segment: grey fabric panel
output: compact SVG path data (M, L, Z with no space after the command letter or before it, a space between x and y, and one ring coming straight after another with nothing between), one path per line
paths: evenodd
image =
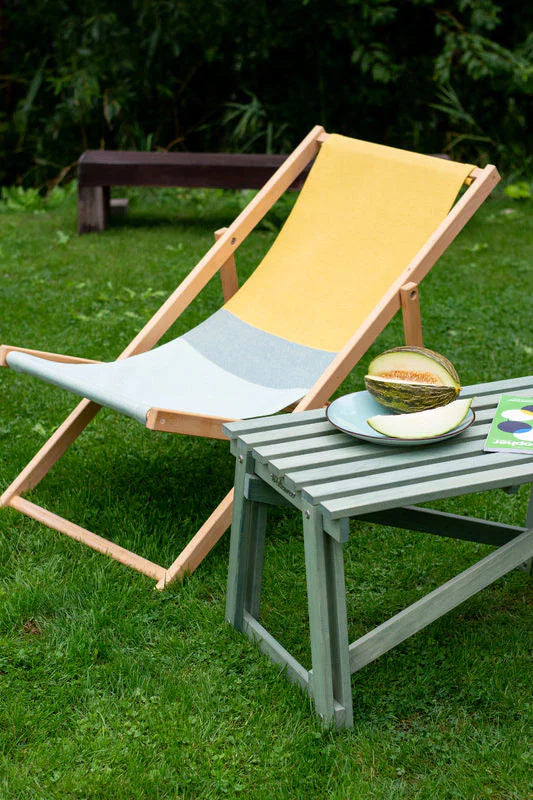
M304 396L309 386L295 384L282 388L268 387L242 378L225 370L202 355L181 338L146 353L120 361L101 364L70 364L58 363L15 351L10 352L7 357L8 364L14 370L27 373L131 417L145 425L147 411L153 407L238 419L273 414Z
M224 309L220 309L202 323L184 335L184 339L207 358L229 372L250 381L277 388L288 388L296 385L311 387L337 354L294 343L254 327L243 321Z

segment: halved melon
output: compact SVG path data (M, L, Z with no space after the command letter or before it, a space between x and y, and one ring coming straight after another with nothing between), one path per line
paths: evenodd
M453 365L447 358L427 348L412 346L404 346L388 350L378 356L370 363L365 380L366 389L382 406L406 413L416 412L445 405L455 400L461 389L458 375Z
M464 419L469 411L472 399L468 398L454 401L444 406L419 412L402 414L376 415L367 419L368 425L378 432L391 438L404 439L421 439L435 437L445 434L457 427Z

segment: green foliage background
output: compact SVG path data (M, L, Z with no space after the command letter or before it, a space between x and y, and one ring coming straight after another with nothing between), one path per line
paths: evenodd
M489 160L515 175L530 167L526 112L533 88L532 6L520 0L452 0L444 4L438 0L135 0L92 0L91 5L70 0L0 0L0 184L42 185L73 175L73 164L86 148L270 151L287 151L317 122L342 133L427 152L448 152L454 157L482 163Z

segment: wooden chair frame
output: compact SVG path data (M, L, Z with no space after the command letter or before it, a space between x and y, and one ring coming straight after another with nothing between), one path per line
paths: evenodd
M406 344L422 344L417 286L500 180L496 167L489 165L483 169L474 168L467 181L470 185L426 243L305 396L294 408L295 412L322 406L341 383L397 311L402 309ZM193 572L231 524L233 489L226 496L168 569L147 560L23 498L23 494L36 486L100 410L101 406L89 399L83 399L0 497L0 507L8 506L113 558L155 579L157 589L162 589L172 581ZM328 135L322 126L316 125L229 227L215 232L215 243L122 353L119 360L150 350L215 274L220 271L225 301L238 289L234 252L289 186L314 158ZM230 419L152 408L146 416L149 429L224 439L221 425ZM6 357L11 350L18 350L54 360L73 363L92 363L84 359L3 345L0 349L0 366L7 366Z

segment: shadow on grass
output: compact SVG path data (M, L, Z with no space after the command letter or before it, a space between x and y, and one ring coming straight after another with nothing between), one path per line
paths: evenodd
M205 216L181 215L176 213L170 214L163 212L152 215L133 212L123 216L110 216L108 223L107 230L125 230L129 229L136 230L144 228L163 229L173 229L180 225L189 228L196 228L204 234L206 228L211 227L214 231L231 224L234 218L220 215Z
M29 499L88 529L164 566L168 567L232 487L234 463L226 442L166 434L155 434L136 427L134 423L107 414L107 419L95 421L66 453L40 485L29 495Z

